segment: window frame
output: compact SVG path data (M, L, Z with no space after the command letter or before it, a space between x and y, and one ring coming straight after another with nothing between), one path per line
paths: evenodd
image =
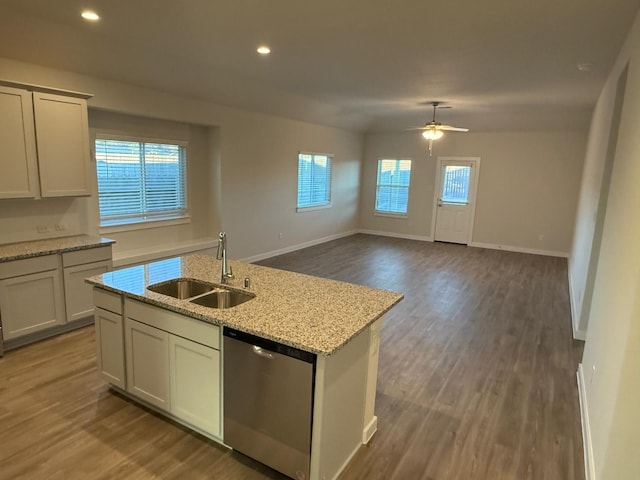
M189 183L188 179L189 165L188 157L189 145L187 141L173 138L148 137L143 135L136 135L97 131L93 136L92 151L96 167L96 189L98 205L98 219L99 229L101 233L139 230L164 226L186 224L191 222L189 197L188 190ZM137 218L129 217L120 222L115 221L107 223L103 219L100 207L100 196L98 176L98 157L95 143L100 140L109 140L147 144L156 144L175 145L182 149L184 157L182 169L184 200L184 209L176 212L156 215L145 212Z
M333 161L334 155L329 153L303 151L299 151L297 157L297 178L296 201L296 212L301 212L332 208L333 166ZM311 162L316 157L326 157L327 159L329 174L327 179L325 200L324 201L309 205L300 206L299 202L300 196L300 164L302 155L309 155L313 157Z
M411 158L397 158L379 157L377 161L374 206L374 216L383 216L395 218L408 218L409 214L409 201L410 197L411 175L413 163ZM406 188L407 196L406 208L404 212L399 212L388 210L378 210L378 197L380 186L394 188ZM409 177L407 185L383 184L380 181L380 175L382 163L384 161L392 161L396 162L396 171L399 162L409 162Z

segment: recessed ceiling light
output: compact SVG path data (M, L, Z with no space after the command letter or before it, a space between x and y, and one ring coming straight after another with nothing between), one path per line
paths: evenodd
M582 64L578 64L578 70L582 72L587 72L592 70L593 66L593 64L591 63L580 63Z
M270 53L271 51L269 47L265 45L262 45L257 48L257 52L262 55L266 55Z
M99 20L100 16L96 13L94 11L88 10L84 10L81 14L82 18L89 21L93 21L94 22Z

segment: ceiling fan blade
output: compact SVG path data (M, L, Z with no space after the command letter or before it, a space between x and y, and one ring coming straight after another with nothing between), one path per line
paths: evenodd
M464 128L451 126L447 125L441 125L437 128L444 131L464 132L468 132L469 130L468 128Z

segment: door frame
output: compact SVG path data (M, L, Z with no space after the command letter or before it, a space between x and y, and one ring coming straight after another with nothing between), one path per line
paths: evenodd
M475 218L477 194L479 181L480 165L481 157L447 156L437 157L435 171L434 192L431 225L431 238L435 243L435 232L437 216L438 202L440 195L440 190L442 186L440 185L441 177L442 163L446 161L460 161L472 163L472 172L476 172L472 176L471 183L469 187L469 199L470 215L466 245L472 244L472 240Z

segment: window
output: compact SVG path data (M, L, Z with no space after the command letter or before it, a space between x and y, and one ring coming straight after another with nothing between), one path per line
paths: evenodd
M298 210L315 207L331 206L331 156L326 154L299 153L298 158L298 185L297 206Z
M187 213L186 188L186 145L165 143L152 143L119 139L97 138L95 144L99 199L100 223L102 227L185 217Z
M378 164L376 198L375 211L379 213L390 214L407 214L411 167L411 160L379 159Z

